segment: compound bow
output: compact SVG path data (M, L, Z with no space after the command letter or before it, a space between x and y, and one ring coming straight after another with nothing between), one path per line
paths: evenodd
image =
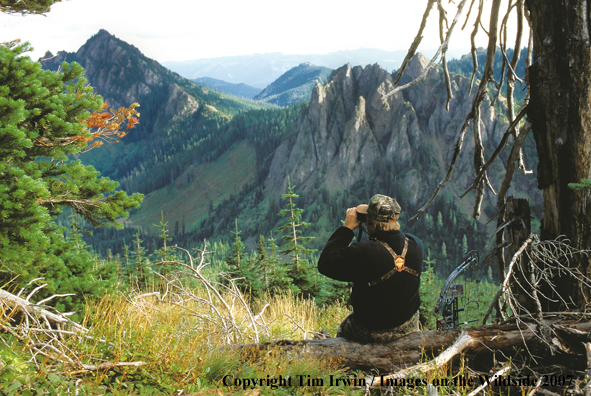
M450 331L456 329L465 324L476 321L474 320L460 322L459 317L459 313L464 311L469 302L459 309L458 298L464 295L464 285L460 283L452 283L460 273L479 262L479 257L477 251L470 251L463 262L449 275L441 292L438 300L436 304L435 313L441 316L437 321L437 329L440 330Z

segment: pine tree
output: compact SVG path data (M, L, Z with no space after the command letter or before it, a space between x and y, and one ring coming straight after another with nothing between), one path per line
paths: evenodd
M589 193L590 191L591 193L591 180L589 179L582 179L580 183L569 183L568 186L576 191L585 192Z
M430 284L433 279L432 276L433 272L432 267L436 262L438 260L434 259L431 259L431 252L429 247L427 250L427 259L423 260L423 262L427 264L427 273L432 275L430 275L426 276L427 280L427 283Z
M442 242L441 249L441 253L443 258L447 258L447 247L445 243L446 242Z
M301 229L310 225L302 220L303 209L297 208L294 200L299 197L294 192L288 177L288 193L281 196L282 199L287 199L286 208L279 211L279 216L283 217L283 224L279 227L278 232L282 233L281 239L285 242L280 253L290 257L288 275L293 281L294 285L304 297L311 297L317 294L319 286L312 275L316 270L305 257L314 251L305 247L305 245L312 237L302 236Z
M493 281L493 276L492 269L489 265L487 272L487 280L492 283Z
M468 243L467 236L464 234L462 238L462 244L461 248L462 252L462 257L465 257L468 252L469 246L468 248Z
M429 230L433 229L433 217L428 213L426 213L425 216L425 228Z
M295 288L292 281L288 275L288 268L279 256L279 248L276 243L272 233L267 241L268 251L267 261L269 269L269 280L268 289L271 295L273 295L291 292L295 294L299 293L299 289Z
M154 224L152 225L160 229L159 235L163 242L163 246L159 249L154 252L156 256L158 262L163 262L170 261L173 259L171 249L167 247L167 243L173 239L169 237L169 234L167 226L167 222L164 222L163 216L163 212L161 210L161 220L158 225ZM172 271L172 264L160 264L159 266L161 275L162 274L165 276Z
M57 2L61 2L61 0L2 0L0 3L0 12L11 14L43 14L49 11L51 5Z
M245 246L240 237L241 233L238 228L237 219L235 219L234 243L232 245L232 250L229 256L226 256L225 261L233 279L235 279L235 284L243 291L247 290L252 288L249 281L251 277L249 261L245 251Z
M433 284L436 279L433 268L430 264L435 263L437 259L430 259L430 251L428 250L427 260L423 260L429 264L427 269L421 276L421 285L419 289L421 304L419 309L420 313L420 321L424 327L433 329L435 328L436 316L433 308L433 304L436 300L438 296L438 288Z
M262 285L266 290L269 285L269 266L267 248L264 236L260 235L259 240L256 251L256 255L254 267L259 276L262 277Z
M100 261L96 254L90 252L86 243L82 240L79 222L73 213L69 218L70 223L68 235L64 238L55 238L56 248L64 249L60 256L65 266L48 267L44 272L43 283L47 284L44 296L55 294L73 294L60 298L55 307L61 311L76 312L76 319L82 319L84 305L87 299L102 297L105 292L114 288L117 282L116 274L117 266L113 261Z
M151 277L151 270L149 264L148 258L146 256L146 251L143 246L143 242L139 229L135 235L136 238L135 243L135 251L133 252L134 260L132 265L134 266L132 282L141 290L145 289Z
M442 216L441 212L438 212L437 219L437 227L439 228L443 228L443 225Z
M40 64L23 55L29 50L28 44L20 45L14 42L0 44L0 266L6 266L0 273L0 281L14 281L21 285L26 284L30 279L68 271L62 256L70 249L75 249L63 236L64 228L58 226L54 220L66 206L94 225L110 225L121 227L116 221L118 217L127 216L129 210L138 207L142 199L141 193L129 197L124 191L116 191L118 183L107 178L102 178L94 168L71 159L72 155L99 145L97 140L107 129L110 134L118 134L98 121L112 120L112 114L104 116L102 99L95 95L82 76L83 70L78 64L63 64L61 72L43 71ZM127 109L127 125L132 125L133 109ZM31 2L17 2L23 6ZM116 129L125 121L121 119Z
M129 245L126 244L125 240L123 240L124 257L125 261L124 267L122 271L122 273L124 277L124 282L127 283L131 283L132 269L130 262Z

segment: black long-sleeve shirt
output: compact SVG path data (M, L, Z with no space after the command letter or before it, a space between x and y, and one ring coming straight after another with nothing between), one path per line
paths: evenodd
M318 263L318 269L320 273L336 280L354 282L351 297L355 320L370 330L382 330L399 326L411 318L420 307L419 287L421 278L404 271L395 273L388 279L372 287L367 287L367 283L377 280L394 268L394 259L387 249L377 241L366 241L350 244L354 236L354 232L343 225L333 233L321 254ZM404 247L405 237L409 237L409 244L405 261L405 265L421 274L423 255L423 246L419 239L409 234L398 231L376 231L375 238L388 244L396 254L401 254Z

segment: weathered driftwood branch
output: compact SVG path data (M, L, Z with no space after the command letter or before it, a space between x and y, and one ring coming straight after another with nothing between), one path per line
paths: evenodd
M421 363L399 371L391 375L376 377L369 381L373 386L385 386L390 381L396 379L404 379L422 375L438 369L445 365L454 357L460 354L468 348L476 346L479 341L471 336L466 332L463 332L454 343L448 348L431 361L425 363Z
M103 339L92 337L86 334L88 330L67 318L67 314L51 312L30 301L31 297L39 290L47 285L42 285L37 287L24 298L0 289L0 301L2 318L0 325L0 331L9 332L18 339L24 342L34 361L38 354L55 363L65 364L73 369L69 374L73 375L96 371L107 370L119 367L140 367L149 364L143 361L131 362L106 362L96 365L82 363L80 356L63 342L66 335L102 343L113 346L113 344ZM11 326L12 316L17 311L25 315L23 321L17 326ZM45 302L64 295L54 295L42 301ZM61 329L67 324L73 331ZM141 295L139 299L148 297L148 295ZM28 286L39 278L31 282ZM31 327L33 323L36 327Z
M27 300L10 293L4 290L0 289L0 302L4 304L10 308L19 310L25 313L33 315L37 315L44 318L50 322L62 326L60 325L70 324L77 329L86 333L88 330L70 320L62 314L55 314L36 305Z
M497 293L493 299L487 311L483 320L483 323L485 323L493 309L493 308L501 296L507 292L509 286L509 282L512 278L513 268L518 259L528 245L532 243L536 236L533 233L523 244L519 249L514 255L509 266L509 269L504 281Z
M256 356L259 351L275 350L306 357L339 359L343 365L352 369L369 370L377 369L382 373L396 373L418 364L424 356L443 357L427 364L435 365L462 352L473 355L502 351L509 355L514 355L514 347L527 346L529 350L540 356L550 353L548 347L538 335L540 327L537 323L521 329L516 325L490 325L470 328L449 333L438 331L429 331L415 332L390 343L381 345L356 343L339 337L322 340L293 341L283 340L265 343L229 346L242 351L249 356ZM581 342L591 336L591 322L584 322L547 320L543 327L554 330L552 336L556 345L571 345L570 349L563 349L562 353L571 354L578 359L585 354ZM574 331L555 331L566 328ZM445 356L440 353L448 348Z

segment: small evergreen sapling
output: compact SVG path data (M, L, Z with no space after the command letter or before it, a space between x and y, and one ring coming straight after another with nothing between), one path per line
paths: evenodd
M235 237L230 255L226 256L225 261L227 265L235 284L239 287L241 291L251 290L251 292L257 293L259 288L257 276L253 272L253 262L248 257L245 251L245 246L240 237L241 233L238 228L237 218L235 221L235 229L234 233Z
M297 294L298 290L294 286L292 281L288 275L288 268L279 256L279 248L276 243L272 233L267 240L266 246L269 248L267 258L267 266L269 270L268 282L268 289L271 295L273 295L290 292Z
M303 222L302 217L303 209L297 208L294 200L299 197L294 192L288 177L288 193L281 196L282 199L287 199L286 208L280 211L279 215L283 217L283 224L279 227L278 232L282 233L281 239L285 242L280 253L290 257L288 264L288 275L292 280L297 291L307 298L317 295L319 290L319 283L314 276L316 272L315 266L310 264L306 256L314 251L305 247L305 245L312 237L303 236L300 227L309 227L309 223Z
M159 236L162 238L163 246L159 249L154 252L156 256L156 262L165 262L173 260L172 252L170 248L168 248L167 243L173 239L169 237L169 232L167 227L168 223L164 221L163 217L163 213L161 210L161 220L159 224L152 224L160 230ZM173 269L170 263L159 264L160 273L166 277ZM178 227L178 221L177 224Z

